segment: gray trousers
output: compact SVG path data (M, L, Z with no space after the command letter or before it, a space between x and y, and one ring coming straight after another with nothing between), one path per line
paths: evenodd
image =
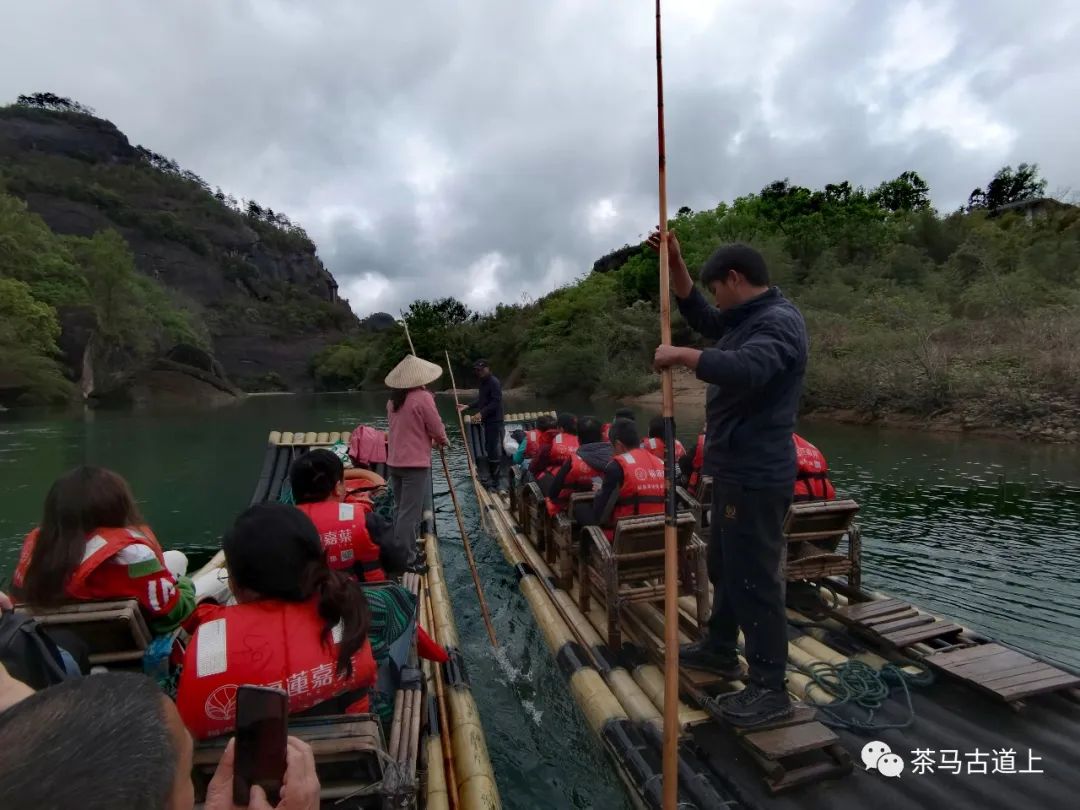
M394 493L396 511L394 527L394 541L396 548L409 550L407 558L410 563L415 560L418 534L424 506L430 491L431 467L389 467L390 483Z

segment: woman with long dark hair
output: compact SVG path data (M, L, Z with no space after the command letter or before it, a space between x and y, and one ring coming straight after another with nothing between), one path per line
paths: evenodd
M292 463L289 473L290 485L296 507L311 519L319 533L331 568L353 573L362 581L372 582L386 580L385 570L401 571L408 561L403 550L393 545L389 523L372 512L370 503L345 501L346 489L344 464L337 454L327 449L317 448L303 454Z
M431 485L431 446L447 446L448 439L433 396L425 387L441 377L442 367L409 354L385 377L385 384L394 391L387 405L389 424L389 441L388 462L396 506L394 536L395 547L407 549L410 561L416 557L417 528Z
M368 690L375 684L376 667L368 637L371 614L358 582L329 566L317 529L308 517L290 505L267 503L248 507L222 539L230 586L237 605L199 608L199 624L186 651L177 696L177 707L191 734L201 739L233 731L235 723L236 684L275 686L288 692L290 714L361 713L369 710Z
M141 517L127 482L117 473L99 467L81 466L65 474L52 485L46 497L41 523L25 540L13 580L17 598L34 605L49 606L72 600L99 600L133 598L138 601L153 631L163 633L173 630L193 612L196 599L194 585L185 575L187 560L179 551L163 552L155 536Z

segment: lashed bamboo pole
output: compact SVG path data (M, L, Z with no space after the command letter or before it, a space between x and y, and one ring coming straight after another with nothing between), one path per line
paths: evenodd
M679 654L677 584L678 572L677 553L674 404L672 371L669 367L662 370L662 394L667 482L667 504L664 536L665 540L665 668L663 756L663 810L676 810L678 802L678 740ZM666 155L663 94L661 14L660 0L656 0L656 67L657 89L659 233L659 271L661 343L671 344L671 313L666 181Z
M477 595L483 619L492 645L498 646L497 640L488 609L478 571L464 523L463 517L451 476L444 448L440 447L439 451L445 476L454 507L465 552Z

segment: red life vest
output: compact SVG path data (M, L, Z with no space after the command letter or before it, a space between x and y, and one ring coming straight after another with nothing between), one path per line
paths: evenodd
M656 457L662 461L665 459L665 444L663 440L658 438L648 438L642 443L642 447L653 453ZM676 464L685 454L685 448L677 438L675 441L675 458Z
M610 441L610 433L611 423L604 423L602 426L602 439L605 443Z
M551 475L556 474L566 461L570 460L579 446L579 441L577 436L567 433L560 433L552 440L548 458L548 465L544 472Z
M101 528L88 535L83 558L65 585L65 596L75 600L89 600L114 598L136 598L142 603L147 601L141 591L137 592L131 587L133 582L126 565L103 566L106 562L127 546L139 544L150 548L164 570L165 564L161 547L148 526L139 527ZM25 539L12 580L14 587L22 589L40 530L35 528ZM165 577L156 587L160 591L148 595L150 605L156 600L161 605L168 603L176 591L164 592L170 587ZM96 573L94 583L87 581Z
M833 500L836 496L835 489L828 476L828 466L825 457L816 447L797 434L793 434L797 460L797 472L794 493L794 501L816 501Z
M613 527L603 530L610 540L614 535L614 527L621 518L630 516L662 513L664 510L666 487L664 464L649 451L643 448L637 448L626 453L616 455L613 459L621 467L623 479L611 517Z
M531 429L526 432L524 440L526 443L524 459L531 459L535 457L539 451L539 447L541 440L541 432L536 429Z
M373 541L366 527L366 510L353 503L342 503L333 500L297 505L311 520L319 532L330 567L339 570L347 570L359 566L363 572L363 580L369 582L382 581L387 578L380 564L380 549Z
M705 438L705 434L701 433L698 437L692 462L692 470L688 482L688 487L691 494L696 495L703 465L703 457Z
M564 479L562 491L547 499L547 507L549 515L553 516L559 512L565 510L570 496L573 492L584 491L596 492L601 488L603 477L603 470L598 470L590 465L575 452L571 456L571 466Z
M301 713L327 701L335 700L334 713L367 713L369 705L367 691L376 681L376 666L368 640L352 657L352 675L336 672L340 629L336 628L325 645L322 638L323 619L319 616L317 599L296 603L268 599L206 611L186 650L176 701L181 717L191 733L199 740L235 731L235 694L239 685L274 686L289 693L289 714Z

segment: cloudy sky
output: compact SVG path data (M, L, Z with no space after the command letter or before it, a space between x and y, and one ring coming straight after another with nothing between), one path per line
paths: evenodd
M656 221L654 17L650 0L410 0L400 3L359 0L0 0L0 102L25 92L49 90L89 104L138 142L174 158L215 185L287 213L306 227L358 314L397 310L416 298L455 294L477 309L539 295L584 273L596 257L639 237ZM867 186L914 168L930 183L938 207L953 208L1004 163L1038 161L1052 191L1080 190L1080 3L1070 0L845 1L783 0L668 0L665 7L665 71L671 207L706 208L784 177L808 186L846 179Z

